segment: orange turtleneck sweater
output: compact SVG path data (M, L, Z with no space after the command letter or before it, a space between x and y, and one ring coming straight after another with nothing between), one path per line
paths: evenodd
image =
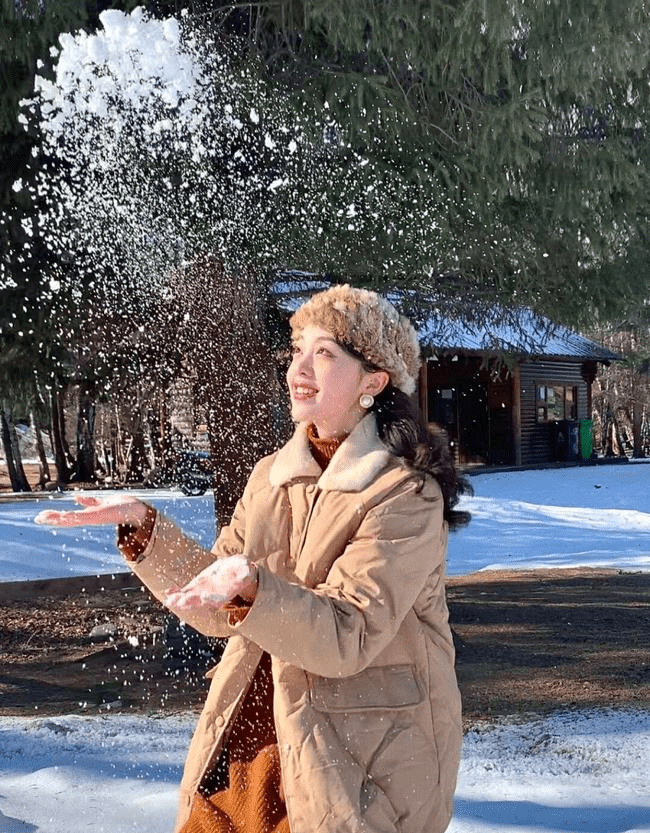
M290 833L282 787L280 762L273 716L273 685L270 654L264 653L229 735L226 752L216 770L205 779L200 792L195 796L190 816L179 833ZM345 437L330 439L319 439L315 426L309 425L307 433L311 453L324 471Z
M307 436L311 453L323 470L326 468L337 450L343 441L347 438L347 434L340 437L332 438L319 438L315 424L310 424L307 429Z

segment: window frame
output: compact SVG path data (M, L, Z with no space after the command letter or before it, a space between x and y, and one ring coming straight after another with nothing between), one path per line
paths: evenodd
M577 421L578 403L578 385L566 384L552 381L538 380L535 384L535 419L537 424L545 424L567 420Z

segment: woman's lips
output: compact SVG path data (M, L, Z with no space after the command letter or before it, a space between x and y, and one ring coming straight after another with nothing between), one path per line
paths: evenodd
M309 386L303 385L293 385L292 388L293 394L293 398L297 400L304 400L312 398L318 391L314 388Z

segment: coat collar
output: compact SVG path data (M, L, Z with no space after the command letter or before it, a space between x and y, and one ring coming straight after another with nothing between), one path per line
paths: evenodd
M318 477L318 486L324 491L335 491L358 492L365 488L390 461L391 455L378 437L374 414L368 414L358 424L347 439L340 445L326 469L322 472L318 464L311 454L307 437L307 423L299 423L291 440L279 450L270 470L269 479L272 486L280 486L296 478L309 477Z

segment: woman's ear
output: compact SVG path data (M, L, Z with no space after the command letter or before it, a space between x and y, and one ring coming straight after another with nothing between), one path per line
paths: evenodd
M376 396L378 395L386 388L390 381L390 375L385 371L377 371L369 374L364 387L364 392Z

